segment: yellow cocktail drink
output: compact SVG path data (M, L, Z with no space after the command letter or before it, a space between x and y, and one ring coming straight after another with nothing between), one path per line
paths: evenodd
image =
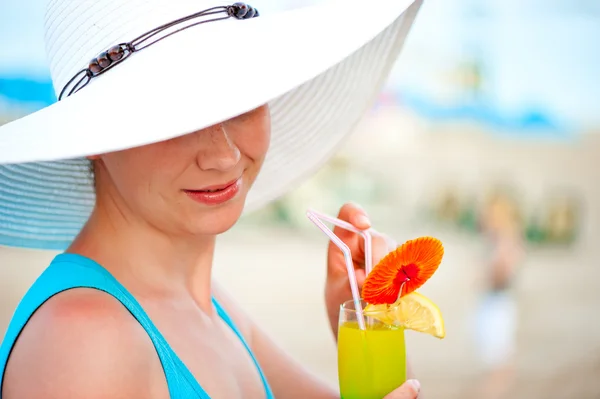
M338 368L341 399L381 399L406 381L406 355L404 333L404 329L400 327L390 326L375 320L367 320L366 330L361 330L356 321L345 321L339 325L338 336Z
M441 339L445 337L444 321L440 309L428 298L415 291L420 287L433 275L440 263L443 255L443 247L440 241L431 237L422 237L415 240L408 241L386 255L368 274L363 285L361 299L357 294L356 285L351 284L353 299L340 304L338 328L338 375L342 399L382 399L400 386L407 380L405 339L404 330L411 330L431 335ZM353 264L349 260L347 266L351 282Z

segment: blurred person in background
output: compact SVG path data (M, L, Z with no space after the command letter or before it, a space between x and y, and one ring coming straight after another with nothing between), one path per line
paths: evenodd
M278 346L211 277L217 236L234 227L245 208L259 208L292 188L323 164L369 108L401 50L421 2L376 0L341 8L330 4L264 15L243 2L222 6L208 0L135 2L124 0L104 0L82 3L72 0L56 0L48 3L45 40L58 103L0 127L0 245L65 251L56 256L20 302L0 347L0 398L171 398L175 399L242 398L338 398L340 394L305 369ZM338 248L331 248L323 266L327 271L325 303L332 331L336 335L340 305L351 298L344 258ZM366 213L356 205L345 205L338 216L362 230L371 227ZM421 385L411 379L387 395L386 399L417 398ZM388 252L387 240L377 237L373 250L375 263ZM348 245L358 260L362 251L358 235L346 236ZM364 282L364 266L357 260L357 275ZM248 259L248 268L259 259Z
M481 215L480 226L486 241L486 258L483 271L483 294L476 315L476 347L483 369L483 373L475 389L473 398L496 399L507 397L514 381L515 369L516 334L518 314L516 301L513 291L516 276L524 258L523 232L517 207L515 201L505 193L498 191L489 197L485 204Z

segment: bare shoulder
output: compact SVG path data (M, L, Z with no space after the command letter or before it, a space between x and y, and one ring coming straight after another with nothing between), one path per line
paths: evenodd
M93 289L75 289L58 294L47 301L32 317L22 332L12 351L6 370L1 396L5 399L32 397L41 398L168 398L168 392L161 365L150 339L142 328L124 306L108 294Z

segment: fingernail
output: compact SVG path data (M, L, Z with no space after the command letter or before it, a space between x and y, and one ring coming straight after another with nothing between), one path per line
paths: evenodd
M371 225L370 221L367 216L361 214L356 217L356 220L357 224L366 225Z
M419 381L415 379L412 379L407 381L412 385L414 389L417 394L420 392L421 386L421 385Z

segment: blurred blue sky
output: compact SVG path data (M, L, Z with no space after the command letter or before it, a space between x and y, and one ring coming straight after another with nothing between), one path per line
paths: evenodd
M389 91L401 101L432 118L472 117L502 127L565 127L571 130L600 126L600 106L598 96L600 89L600 0L426 0L407 43L405 51L390 80ZM53 100L43 45L43 21L45 0L0 0L0 96L11 101L37 101L39 105ZM314 3L318 0L254 0L252 4L265 10ZM477 88L467 85L466 71L478 70L482 78ZM36 86L31 80L43 83Z

